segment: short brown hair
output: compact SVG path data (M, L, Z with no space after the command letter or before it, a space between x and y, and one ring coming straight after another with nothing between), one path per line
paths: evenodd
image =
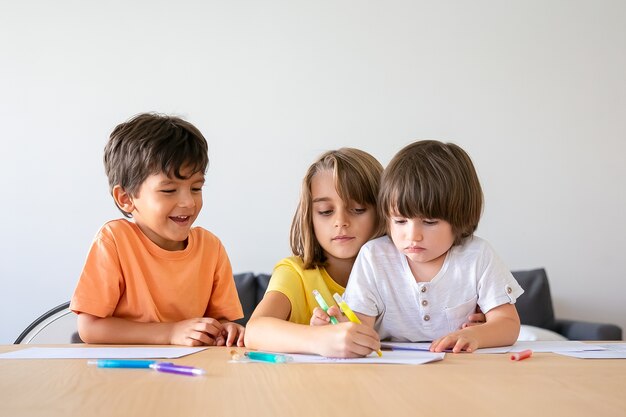
M383 173L379 198L381 214L387 224L393 213L408 218L418 217L444 220L450 223L455 237L455 245L459 244L467 237L472 236L478 225L483 210L483 193L476 171L469 155L459 145L431 140L416 141L405 147L395 155Z
M174 116L170 116L153 113L142 113L115 127L104 150L104 164L109 183L110 193L117 184L131 195L135 196L141 185L148 176L162 172L180 179L185 179L181 174L181 169L186 168L191 169L191 175L200 172L205 173L208 165L208 146L206 140L199 130L190 123ZM118 207L127 218L131 215Z
M382 166L372 155L362 150L351 148L342 148L324 153L309 167L302 182L300 200L291 225L290 241L293 254L302 258L305 269L321 266L327 261L321 246L315 236L313 225L311 184L313 176L322 171L328 170L332 171L336 189L338 194L344 202L353 201L359 204L370 205L375 212L375 233L373 237L378 237L384 234L385 226L378 215L376 200L380 185Z

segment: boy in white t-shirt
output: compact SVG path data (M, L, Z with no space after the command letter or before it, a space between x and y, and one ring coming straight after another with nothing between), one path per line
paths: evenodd
M483 195L476 171L468 154L457 145L435 141L418 141L407 146L397 153L384 171L379 196L379 206L387 225L388 235L369 242L363 246L354 264L344 298L364 323L378 331L381 340L408 341L432 341L430 350L436 352L446 350L472 352L479 348L514 344L519 333L520 323L514 302L523 292L506 266L486 241L473 235L482 213ZM486 324L462 328L467 316L474 311L477 304L486 315Z

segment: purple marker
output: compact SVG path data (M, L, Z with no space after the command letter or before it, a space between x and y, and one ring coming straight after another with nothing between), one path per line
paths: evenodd
M160 372L172 373L191 376L198 376L207 374L205 370L188 366L177 365L173 363L169 362L155 362L157 363L149 364L150 368Z

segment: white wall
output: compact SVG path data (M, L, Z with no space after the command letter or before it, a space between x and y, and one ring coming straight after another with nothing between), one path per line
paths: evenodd
M473 156L483 183L487 204L478 234L490 241L512 269L547 267L558 317L619 323L626 331L625 127L626 119L626 3L621 1L344 1L340 0L292 1L0 1L0 177L2 182L0 212L0 343L11 343L28 323L49 308L70 298L93 235L106 220L119 216L109 195L101 161L103 147L113 126L138 112L155 111L182 115L201 129L209 141L211 162L205 194L205 208L197 223L215 232L224 242L236 271L270 272L275 261L289 254L288 233L302 175L310 162L323 150L345 146L361 147L377 156L384 165L404 145L421 137L457 142Z

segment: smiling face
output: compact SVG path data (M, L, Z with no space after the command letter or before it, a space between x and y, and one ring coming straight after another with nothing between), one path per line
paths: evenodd
M363 244L367 242L374 234L376 215L374 207L367 205L360 205L353 201L349 202L344 202L336 191L332 170L324 170L315 174L311 180L312 216L314 233L327 258L327 263L332 264L334 260L354 260Z
M204 176L202 172L191 174L181 169L184 179L170 177L163 173L149 175L141 185L136 195L131 196L119 188L114 189L114 196L122 209L132 214L136 224L148 238L160 247L167 250L181 250L185 248L190 229L199 214L203 204L202 195L202 187L204 183Z

